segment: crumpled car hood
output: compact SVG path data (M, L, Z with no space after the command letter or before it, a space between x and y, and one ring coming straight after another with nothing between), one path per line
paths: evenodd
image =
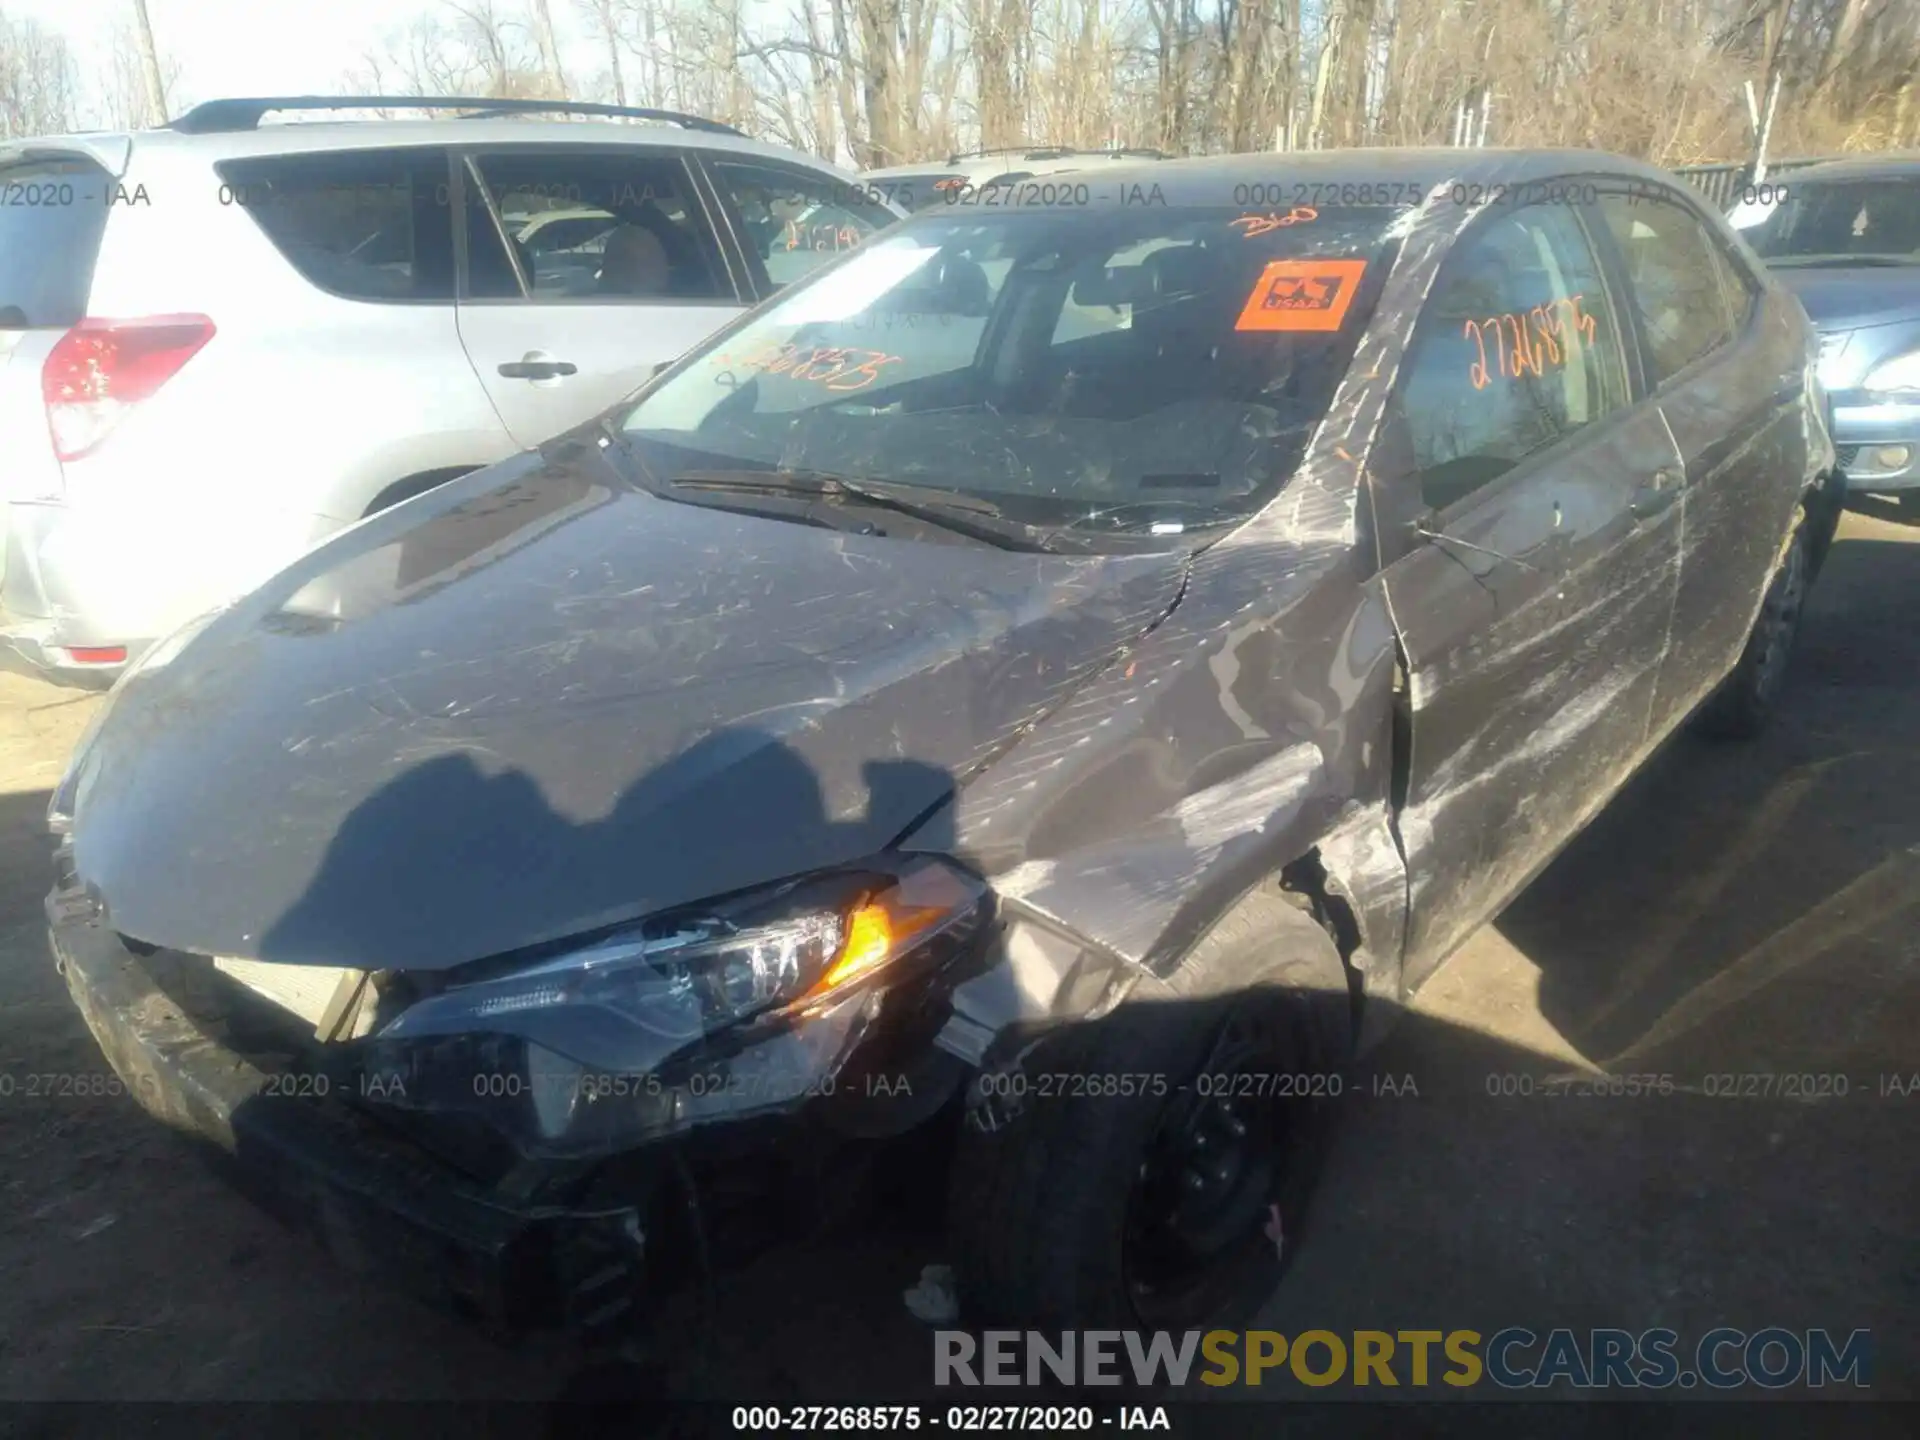
M172 658L127 680L70 778L75 867L121 933L173 949L274 961L398 969L439 969L876 853L941 802L956 785L1168 611L1180 590L1182 557L1062 557L853 534L666 502L630 488L591 446L569 443L483 471L344 532L216 619Z

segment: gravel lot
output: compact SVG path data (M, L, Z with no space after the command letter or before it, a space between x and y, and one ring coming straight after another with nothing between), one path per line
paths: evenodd
M1782 723L1760 744L1720 749L1685 738L1670 746L1558 863L1434 979L1413 1015L1349 1082L1346 1121L1306 1247L1264 1322L1281 1329L1671 1326L1690 1338L1716 1325L1874 1330L1876 1397L1920 1399L1920 1097L1883 1096L1884 1079L1920 1070L1920 531L1882 513L1849 515L1809 614ZM106 1072L48 961L38 913L46 876L43 806L94 699L0 674L0 1072L16 1080L0 1110L0 1399L536 1398L556 1392L576 1358L546 1346L510 1350L349 1273L227 1189L188 1147L119 1098L28 1098L25 1076ZM834 1242L768 1262L722 1288L708 1342L681 1356L686 1386L721 1398L862 1399L926 1386L931 1348L899 1300L938 1243L909 1217L881 1213ZM1490 1097L1488 1075L1543 1074L1584 1057L1619 1073L1671 1073L1681 1089L1668 1097ZM1708 1075L1780 1073L1846 1076L1845 1099L1709 1098ZM1392 1075L1399 1094L1374 1094L1372 1075Z

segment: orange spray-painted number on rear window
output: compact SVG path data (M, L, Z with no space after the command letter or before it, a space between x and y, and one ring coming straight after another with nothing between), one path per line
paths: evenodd
M853 227L818 224L805 227L800 226L798 222L789 220L786 224L784 248L788 251L804 249L819 252L834 252L857 248L862 237Z
M1582 294L1521 310L1463 322L1462 336L1475 344L1477 357L1469 366L1469 377L1475 389L1485 389L1494 378L1515 380L1526 374L1541 376L1568 363L1581 344L1592 344L1597 333L1596 318L1581 311ZM1494 359L1489 365L1489 341Z
M888 365L902 363L903 357L873 350L841 347L803 347L790 343L768 347L736 361L727 355L715 356L716 363L728 369L766 374L822 384L827 389L843 393L864 389L882 378L882 369ZM853 363L856 356L868 357L858 363Z

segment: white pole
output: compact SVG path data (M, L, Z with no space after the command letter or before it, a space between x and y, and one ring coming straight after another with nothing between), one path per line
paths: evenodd
M1765 178L1767 153L1781 82L1781 75L1776 72L1771 86L1765 116L1759 132L1751 183L1757 185Z

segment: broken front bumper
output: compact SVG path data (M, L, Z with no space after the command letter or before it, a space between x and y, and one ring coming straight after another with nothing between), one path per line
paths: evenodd
M442 1306L509 1330L555 1327L587 1331L616 1322L638 1296L645 1255L640 1215L633 1209L579 1209L529 1198L540 1193L519 1170L490 1186L453 1167L341 1099L313 1093L315 1083L270 1073L225 1044L216 1028L189 1016L158 984L147 964L102 923L54 913L50 932L54 955L75 1002L115 1071L146 1110L172 1127L216 1146L239 1184L271 1208L314 1231L338 1260Z

